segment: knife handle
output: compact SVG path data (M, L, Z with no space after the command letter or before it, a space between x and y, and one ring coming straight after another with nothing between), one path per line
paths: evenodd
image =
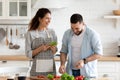
M10 34L12 37L12 27L10 30Z

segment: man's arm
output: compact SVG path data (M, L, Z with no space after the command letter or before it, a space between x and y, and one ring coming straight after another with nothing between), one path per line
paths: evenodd
M67 54L63 53L61 53L60 56L60 60L61 64L59 70L60 73L62 74L66 72L65 63L67 59Z
M83 64L89 63L87 62L93 61L100 58L102 55L98 54L97 55L96 53L88 57L78 61L75 66L76 66L76 68L80 69L81 68L85 65Z
M67 54L63 53L60 53L60 59L61 65L65 65L66 60L67 58Z
M99 54L97 54L96 53L86 58L85 59L85 63L92 61L93 61L100 58L101 57L103 56Z

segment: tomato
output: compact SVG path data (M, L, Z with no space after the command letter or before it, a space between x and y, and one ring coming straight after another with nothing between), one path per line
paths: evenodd
M77 80L83 80L84 78L84 76L80 75L82 76L78 76L74 79Z
M60 76L54 75L54 78L60 78Z
M75 80L78 80L80 78L76 77Z

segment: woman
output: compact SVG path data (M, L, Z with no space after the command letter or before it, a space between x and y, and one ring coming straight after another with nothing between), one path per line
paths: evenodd
M49 29L48 26L51 20L51 13L48 9L44 8L42 8L38 10L36 14L31 21L29 25L29 29L26 35L26 39L25 43L26 47L26 53L27 57L32 58L33 60L33 62L30 73L30 76L47 75L48 74L56 74L55 64L54 57L55 52L56 54L57 49L56 45L50 45L52 41L53 42L57 42L57 38L55 33L53 29Z

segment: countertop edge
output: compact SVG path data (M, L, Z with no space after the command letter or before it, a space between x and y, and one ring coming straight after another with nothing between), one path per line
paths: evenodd
M6 60L13 61L28 61L32 60L24 55L0 55L0 61L8 61ZM99 59L97 60L100 61L120 61L120 57L114 56L104 56ZM60 57L58 56L56 56L54 57L55 61L60 61Z
M104 56L99 59L97 60L100 61L120 61L120 57L114 56ZM60 58L59 57L55 57L56 62L57 61L60 61Z
M0 55L0 61L29 61L32 60L24 55Z

